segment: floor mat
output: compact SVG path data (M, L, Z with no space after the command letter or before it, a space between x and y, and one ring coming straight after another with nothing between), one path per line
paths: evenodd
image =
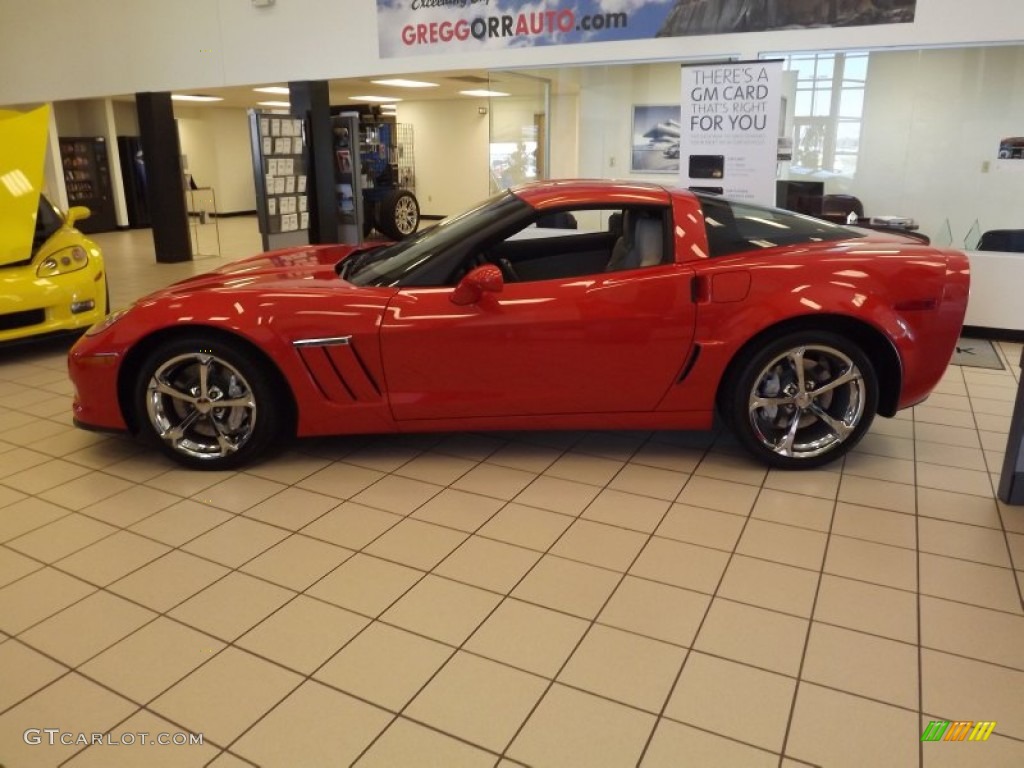
M951 363L957 365L990 369L1003 370L1004 366L992 342L988 340L967 338L962 337L957 340L957 345Z

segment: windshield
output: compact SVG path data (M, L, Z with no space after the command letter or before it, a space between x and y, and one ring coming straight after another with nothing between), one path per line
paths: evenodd
M64 220L62 215L44 195L40 195L33 242L33 255L62 225Z
M339 276L356 285L391 286L403 281L414 274L436 255L473 236L493 223L504 220L514 211L527 206L509 191L503 191L464 213L445 219L435 226L428 228L401 242L356 253L340 263Z

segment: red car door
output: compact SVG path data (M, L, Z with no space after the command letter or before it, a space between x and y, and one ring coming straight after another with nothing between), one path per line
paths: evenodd
M501 292L485 294L479 302L462 307L451 302L453 288L402 288L389 303L381 332L383 361L393 415L399 420L518 415L648 411L654 409L681 370L692 343L695 309L690 292L692 269L679 263L563 279L505 283Z

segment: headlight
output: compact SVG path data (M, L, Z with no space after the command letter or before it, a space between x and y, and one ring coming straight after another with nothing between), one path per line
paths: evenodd
M89 262L88 254L85 249L79 246L74 246L62 250L42 261L37 268L37 277L46 278L78 271L86 267Z
M128 309L120 309L108 315L101 321L93 325L85 332L85 336L93 336L101 333L106 330L119 320L124 315L128 312Z

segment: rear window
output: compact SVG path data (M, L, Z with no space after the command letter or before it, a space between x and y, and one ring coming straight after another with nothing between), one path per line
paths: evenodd
M841 240L862 237L862 233L830 222L787 211L741 203L710 195L698 195L703 211L711 258L750 250L805 243Z

